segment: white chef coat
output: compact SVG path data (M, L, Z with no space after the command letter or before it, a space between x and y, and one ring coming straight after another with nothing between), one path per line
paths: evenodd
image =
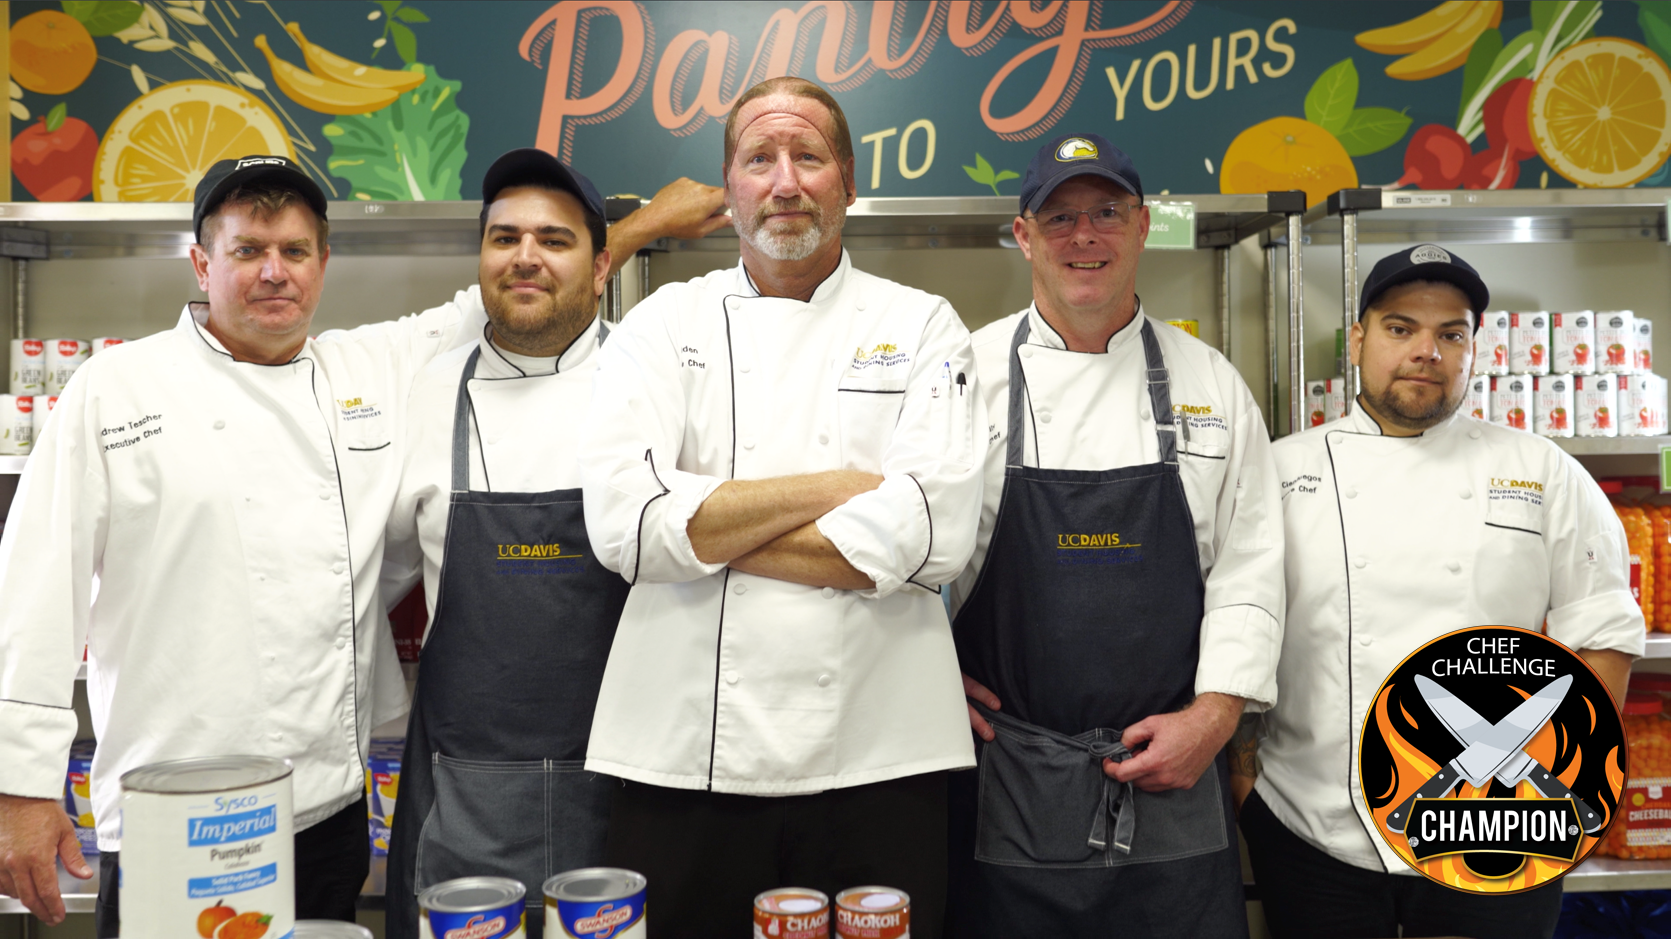
M846 254L808 302L758 296L742 266L665 287L636 307L603 347L580 451L588 534L600 561L633 584L604 674L586 768L660 786L758 794L803 794L974 764L954 647L938 590L967 564L978 520L981 477L977 447L986 412L972 386L957 387L954 376L974 377L968 333L945 300L855 270ZM685 529L702 500L727 479L758 479L839 469L879 473L886 481L818 519L818 529L877 587L862 592L809 587L700 562Z
M506 353L485 335L478 343L457 348L437 358L417 376L409 399L405 466L389 524L389 543L385 566L389 597L404 596L421 572L430 619L433 624L451 506L453 429L459 381L470 354L479 347L480 355L469 388L472 406L469 445L469 489L477 491L542 492L579 487L578 444L580 423L590 400L599 344L599 321L595 319L560 356L539 358Z
M70 700L85 641L89 652L87 688L97 746L92 775L92 799L101 851L120 849L119 776L142 764L196 756L251 754L291 759L296 826L301 829L347 807L364 792L363 757L371 728L405 713L405 691L379 589L385 526L400 475L398 433L412 379L422 365L480 319L479 303L449 305L404 319L311 338L291 362L273 367L236 361L205 328L207 305L188 304L175 329L110 349L77 371L25 468L0 546L0 793L61 799L67 755L78 725Z
M1024 421L1026 466L1095 471L1158 462L1159 446L1146 380L1147 368L1141 336L1142 323L1151 323L1167 367L1175 420L1186 423L1188 432L1178 434L1180 474L1193 521L1205 595L1195 693L1217 692L1249 699L1249 710L1261 710L1277 700L1276 665L1281 642L1284 599L1282 575L1283 541L1270 445L1260 412L1243 380L1222 354L1179 329L1147 317L1140 306L1131 323L1110 337L1105 355L1069 352L1063 339L1033 306L977 330L972 341L990 425L982 517L974 556L951 590L954 613L973 592L993 532L1003 489L1008 437L1010 348L1021 316L1029 317L1029 337L1019 351L1031 414Z
M1257 791L1284 825L1318 849L1357 867L1415 875L1373 830L1358 776L1360 730L1382 682L1404 658L1435 637L1459 629L1490 624L1540 630L1573 649L1612 649L1639 656L1644 650L1645 624L1628 586L1628 548L1623 528L1600 489L1579 464L1547 439L1457 414L1417 437L1388 437L1361 407L1346 417L1280 440L1273 446L1281 485L1287 540L1288 613L1278 678L1282 698L1266 716Z

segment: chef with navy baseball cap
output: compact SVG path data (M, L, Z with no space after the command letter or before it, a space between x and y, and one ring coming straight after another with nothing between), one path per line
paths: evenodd
M1511 896L1452 891L1417 874L1376 834L1358 777L1359 733L1379 686L1404 658L1434 638L1461 628L1493 624L1540 630L1579 652L1622 702L1631 662L1644 651L1644 621L1629 588L1627 542L1621 524L1590 474L1548 439L1467 417L1459 411L1472 363L1472 333L1491 296L1477 270L1449 249L1425 243L1386 257L1369 273L1349 342L1351 361L1361 369L1361 392L1349 416L1278 441L1273 448L1283 495L1288 601L1274 707L1265 714L1265 737L1235 755L1241 778L1258 777L1239 814L1268 924L1276 937L1430 935L1519 938L1552 935L1561 907L1560 881Z
M1039 149L1024 175L1013 233L1032 268L1033 304L974 333L975 359L990 421L983 508L973 560L953 586L954 632L981 763L978 772L952 774L950 934L964 936L1131 934L1152 937L1244 937L1247 926L1224 746L1245 712L1273 704L1283 596L1279 495L1263 418L1242 378L1220 352L1163 321L1187 312L1148 310L1136 294L1137 273L1150 222L1140 175L1128 155L1098 135L1060 136Z

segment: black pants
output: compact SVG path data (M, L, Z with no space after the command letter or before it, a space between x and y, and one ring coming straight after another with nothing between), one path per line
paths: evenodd
M355 920L356 904L370 870L370 847L366 800L362 799L294 836L294 867L296 891L295 912L297 919ZM98 939L112 939L120 935L119 892L119 852L104 852L99 855L100 886L95 908L95 926Z
M910 897L912 939L940 939L946 891L946 774L933 773L808 795L763 797L674 789L625 782L615 798L606 852L608 864L638 871L647 877L653 932L680 936L731 939L752 934L752 900L761 892L783 886L811 887L829 895L832 905L839 890L862 885L882 885L904 890Z
M1468 936L1477 939L1550 939L1561 913L1562 889L1559 880L1516 895L1481 895L1452 890L1422 877L1378 872L1352 866L1321 851L1287 829L1255 792L1243 804L1239 822L1249 853L1267 924L1274 939L1370 939L1376 937Z

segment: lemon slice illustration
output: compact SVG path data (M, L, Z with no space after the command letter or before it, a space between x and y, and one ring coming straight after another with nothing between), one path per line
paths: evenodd
M224 83L194 80L165 85L135 99L110 124L95 158L93 196L97 201L189 201L206 170L218 160L269 154L296 158L289 137L274 112L248 92Z

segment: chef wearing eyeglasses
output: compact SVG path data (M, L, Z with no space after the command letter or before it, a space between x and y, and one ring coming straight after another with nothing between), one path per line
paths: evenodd
M950 933L957 936L1094 935L1245 937L1245 907L1224 750L1244 711L1274 704L1284 587L1279 499L1270 447L1260 412L1232 364L1208 345L1148 315L1136 294L1137 267L1151 222L1138 173L1128 157L1098 135L1061 136L1039 150L1023 179L1015 237L1031 264L1034 304L974 334L976 365L991 424L983 512L973 561L953 587L954 633L980 752L977 772L955 774L951 795Z

